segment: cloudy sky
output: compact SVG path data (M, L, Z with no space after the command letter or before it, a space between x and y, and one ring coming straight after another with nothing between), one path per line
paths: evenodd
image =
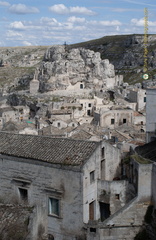
M65 41L68 44L81 42L102 37L108 35L130 34L137 33L144 33L144 8L148 8L148 22L149 28L148 32L156 34L156 0L59 0L14 0L10 0L8 1L0 1L0 46L16 46L45 45L64 44Z

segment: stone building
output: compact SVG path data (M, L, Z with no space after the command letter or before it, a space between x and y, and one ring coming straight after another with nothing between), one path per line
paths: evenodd
M146 90L144 89L135 89L131 90L131 88L128 95L128 99L132 102L133 102L137 103L136 107L136 111L140 111L144 109L146 105Z
M0 198L6 198L10 202L15 199L20 202L24 199L30 206L36 206L37 210L36 216L38 220L37 224L43 224L45 232L50 238L61 240L65 239L74 240L79 239L98 240L103 239L110 240L110 235L114 240L117 236L122 240L132 240L139 230L151 196L151 190L149 187L151 183L151 165L140 164L134 155L129 165L121 165L121 153L118 148L105 141L99 141L101 142L76 140L61 138L54 138L47 136L38 136L11 134L0 131ZM143 192L146 187L147 191Z
M118 174L118 169L120 161L120 151L109 144L105 142L80 141L65 139L56 139L49 137L11 134L2 132L0 134L1 143L0 150L1 155L0 160L1 168L0 195L5 196L7 191L8 198L16 197L20 201L23 197L31 205L37 205L38 209L41 209L43 222L47 223L46 227L48 234L54 235L54 239L63 239L63 235L70 239L75 239L80 235L85 235L83 228L85 223L93 218L97 220L102 216L100 212L103 211L104 207L101 202L101 210L99 201L97 197L97 193L100 186L100 179L113 180ZM114 205L109 206L112 213L118 208L120 204ZM122 182L120 185L116 192L120 195ZM124 195L121 199L121 203L124 204Z
M103 127L113 129L117 128L119 126L123 125L128 126L132 124L133 124L133 110L128 108L125 109L121 107L112 107L109 109L102 109L99 111L95 111L94 114L94 119L95 123L101 127Z
M37 79L37 75L39 74L35 73L34 76L33 80L30 81L30 94L36 94L38 92L39 88L39 80Z
M155 104L156 106L156 88L151 88L146 90L146 141L147 143L156 139L156 109Z

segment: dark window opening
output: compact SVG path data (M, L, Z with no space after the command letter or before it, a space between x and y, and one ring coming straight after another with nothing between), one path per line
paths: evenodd
M105 160L102 160L101 163L101 180L104 180L105 178Z
M52 234L48 234L48 240L54 240L54 236Z
M114 124L115 123L115 119L111 119L111 124Z
M141 121L141 125L143 125L143 121Z
M80 84L80 89L83 89L83 84Z
M100 205L100 217L101 221L103 221L109 217L110 215L110 204L105 203L101 202L99 203Z
M89 102L88 107L91 107L91 103L90 104Z
M123 124L126 123L126 119L123 119Z
M90 232L95 232L96 234L96 228L90 228Z
M59 123L58 121L57 126L60 127L60 122Z
M90 183L94 182L95 178L95 171L91 171L93 172L90 172Z
M146 102L146 97L144 97L144 102Z
M23 188L19 188L19 191L21 200L26 201L28 201L28 190Z
M87 115L90 116L91 115L91 111L89 110L87 110Z
M115 194L115 199L119 200L120 198L120 194Z
M101 158L103 159L105 156L105 149L106 148L102 147L101 152Z

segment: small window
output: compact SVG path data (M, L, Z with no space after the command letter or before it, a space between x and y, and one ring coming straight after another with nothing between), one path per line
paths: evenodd
M126 123L126 119L123 119L123 124Z
M60 127L60 122L59 123L58 121L57 126Z
M91 107L91 103L90 104L89 102L88 107Z
M72 127L75 127L75 124L73 122Z
M93 172L90 172L90 183L94 182L95 178L95 171L91 171Z
M20 199L23 201L28 201L28 190L23 188L19 188Z
M48 234L48 240L54 240L54 236L52 234Z
M120 194L115 194L115 199L119 200L120 198Z
M83 89L83 84L80 84L80 89Z
M89 110L87 110L87 115L90 116L91 115L91 111Z
M49 198L49 213L50 215L59 216L60 214L60 210L59 201L61 200L54 198Z
M111 119L111 123L112 125L116 122L115 121L114 119Z
M144 97L144 102L146 102L146 97Z
M83 104L80 105L83 107Z
M105 156L105 148L103 146L101 149L101 158L103 159Z
M143 125L143 121L141 121L141 125Z

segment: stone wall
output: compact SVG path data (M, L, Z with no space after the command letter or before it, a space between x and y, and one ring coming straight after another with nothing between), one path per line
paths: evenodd
M33 160L23 159L12 157L1 156L0 157L0 174L1 178L0 185L0 196L9 202L12 202L14 198L20 202L20 193L19 189L23 188L27 190L28 200L28 204L37 206L38 210L36 219L38 224L42 224L48 229L48 233L52 234L55 239L61 240L65 239L62 237L65 236L69 239L74 239L74 237L82 233L83 221L82 217L83 213L82 204L81 173L76 167L72 170L65 166L55 165L41 162ZM48 214L48 201L49 197L59 198L60 202L60 216L53 216Z

